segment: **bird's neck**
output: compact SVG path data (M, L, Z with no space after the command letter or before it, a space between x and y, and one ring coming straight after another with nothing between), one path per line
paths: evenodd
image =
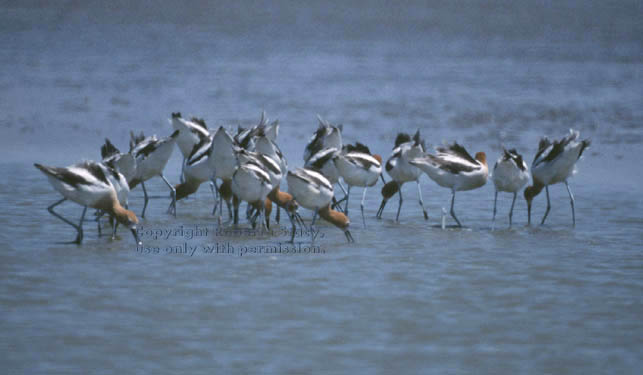
M290 202L292 202L294 198L291 194L281 191L278 186L268 194L268 198L277 205L282 208L287 209Z
M322 208L318 211L319 215L324 219L337 227L343 230L347 227L350 222L346 215L330 208L330 204Z
M128 210L121 206L118 200L113 198L112 203L113 201L111 208L107 210L105 210L119 222L122 223L127 223L128 219L128 215L131 211Z

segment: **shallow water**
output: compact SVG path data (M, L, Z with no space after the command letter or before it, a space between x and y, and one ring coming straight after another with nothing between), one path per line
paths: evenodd
M131 7L127 11L92 3L65 9L38 4L3 5L0 90L3 161L0 165L0 307L0 366L9 373L107 373L139 370L143 372L302 373L637 373L642 364L643 260L641 177L635 173L642 144L643 104L641 99L643 52L637 3L614 5L567 2L541 9L530 2L471 2L459 8L446 2L400 9L387 5L297 6L280 2L270 9L200 4L200 9L180 9L165 3L154 9ZM118 240L98 236L95 223L86 222L83 246L59 244L76 236L72 228L49 215L45 208L60 197L31 164L67 165L82 159L97 159L105 136L125 150L130 129L166 136L171 132L167 119L172 111L203 117L211 127L255 124L262 109L282 123L279 143L292 168L302 165L303 146L316 125L316 113L344 125L344 140L364 142L387 159L397 132L420 129L429 146L456 139L472 152L485 151L491 164L500 156L501 146L515 147L530 161L540 136L560 137L573 127L593 141L570 184L576 197L577 226L572 228L569 201L563 185L551 186L552 210L545 226L526 227L526 203L519 197L510 230L507 215L512 196L500 194L497 222L492 231L493 184L456 195L456 211L465 228L440 230L441 208L448 209L451 193L422 176L422 192L431 220L424 222L413 183L405 187L401 223L394 222L398 199L391 199L381 221L373 218L380 202L380 183L366 194L366 229L359 214L360 189L353 189L350 213L355 244L346 244L343 233L321 222L314 250L308 237L297 237L302 252L283 252L287 235L223 234L211 214L212 196L207 186L177 206L177 219L165 214L169 199L152 199L141 227L145 249L138 249L128 231L120 230ZM176 149L165 172L171 182L177 182L181 159ZM130 196L130 208L140 214L143 192L136 188ZM79 219L81 208L68 202L59 208L67 217ZM543 194L534 201L533 221L538 222L545 211ZM160 178L147 184L153 195L169 194ZM165 238L152 238L152 230L182 230ZM282 253L252 252L260 247L281 245ZM206 253L203 248L218 244L227 248L225 253ZM165 250L173 245L188 253ZM313 213L301 211L308 222Z

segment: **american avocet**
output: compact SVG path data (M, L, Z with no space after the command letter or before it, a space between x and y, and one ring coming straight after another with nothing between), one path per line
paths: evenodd
M342 147L342 134L343 125L331 125L328 121L324 120L318 115L319 126L310 139L304 150L304 162L307 162L315 154L321 150L328 148L335 148L341 151Z
M240 166L248 163L252 163L262 168L269 176L272 187L271 191L279 188L283 175L280 167L277 161L270 157L264 154L243 149L237 149L236 154ZM235 202L234 207L234 224L238 224L238 208L239 202ZM258 202L256 201L252 202L248 201L257 209ZM240 197L242 200L246 200Z
M74 242L80 244L83 238L82 226L87 207L95 208L106 212L118 221L130 229L136 240L137 244L140 244L136 230L137 218L133 212L123 208L120 203L113 185L107 175L109 173L104 165L91 161L87 161L64 168L44 166L40 164L33 164L47 176L49 181L54 188L63 195L62 199L48 207L48 211L54 216L77 229L77 236ZM54 207L67 200L73 201L84 207L79 224L75 224L54 211Z
M175 141L179 134L178 129L169 136L160 140L155 136L145 137L142 132L138 137L131 131L130 152L136 159L136 172L132 180L128 181L131 190L140 183L143 189L145 202L141 216L144 218L146 209L149 199L144 182L156 176L160 176L171 191L171 203L168 212L176 216L176 192L174 188L165 177L163 173L165 167L171 156L174 146Z
M558 183L563 182L567 189L569 195L572 212L573 225L575 226L575 221L574 198L569 186L567 179L575 172L575 165L582 155L583 151L591 144L589 139L579 141L579 132L571 129L569 135L552 143L549 139L545 137L540 140L538 151L531 166L533 181L533 185L526 188L524 192L524 196L527 201L528 207L528 222L530 225L531 207L532 201L535 196L539 194L544 187L546 191L547 201L547 209L540 224L543 225L551 208L548 187L548 186Z
M233 137L221 126L214 135L212 143L212 151L209 160L211 160L214 173L213 180L220 179L225 183L226 181L231 180L234 173L238 165L237 159L234 151L238 148L235 144ZM218 219L220 222L223 200L220 195L218 202L218 205L220 207ZM212 213L215 214L217 209L217 205L215 206Z
M315 212L311 226L313 228L317 214L343 231L349 243L354 241L349 229L350 221L347 216L340 212L331 209L330 205L333 195L333 188L330 182L322 175L316 172L298 167L295 171L288 171L287 177L288 187L289 191L300 205ZM294 230L290 241L294 241Z
M267 125L267 120L265 120L265 113L262 113L262 118L260 124L256 127L255 142L255 150L273 159L278 162L283 175L288 169L288 164L286 159L276 142L279 129L279 124L278 120L273 121L270 125ZM283 205L277 204L276 221L278 224L280 220L280 209L285 207Z
M128 196L130 189L127 179L133 177L136 171L136 161L131 153L123 154L111 143L109 139L105 139L105 143L101 148L102 164L108 167L106 175L112 184L116 192L119 202L123 207L128 208ZM110 221L113 227L112 238L115 237L118 222L114 223L113 219L110 215ZM97 216L99 235L101 235L100 219L104 212L99 210Z
M407 133L398 133L392 153L385 166L386 171L391 177L393 181L386 183L382 190L383 199L377 213L376 217L381 218L385 206L388 200L397 192L399 195L399 203L396 217L396 221L399 222L399 217L403 201L402 192L402 185L407 182L415 181L417 185L419 203L422 209L425 220L428 220L428 215L424 206L420 183L419 181L422 171L415 166L410 164L409 160L422 156L425 150L424 140L420 138L420 131L418 130L412 139Z
M258 210L257 216L263 215L262 226L265 226L266 221L264 208L266 199L268 194L272 189L272 185L270 181L270 175L259 165L252 161L240 164L233 174L231 181L231 188L235 196L254 205ZM253 226L256 224L253 221Z
M196 192L201 184L207 181L211 181L213 186L214 165L211 159L212 155L212 138L208 137L201 140L199 144L195 145L192 152L189 156L186 164L184 181L175 186L177 200L182 199ZM215 204L217 203L215 199Z
M334 161L339 173L348 186L348 190L346 196L346 202L344 212L348 216L348 207L350 191L352 186L359 186L363 187L363 193L360 207L364 226L365 228L364 203L367 188L375 185L380 177L382 169L381 164L382 160L380 155L371 155L370 150L364 145L357 142L355 146L351 145L345 146L345 152L339 153Z
M424 156L410 160L411 164L416 166L426 173L431 179L441 186L451 189L452 193L451 208L450 213L459 226L462 225L456 216L454 210L454 204L456 191L463 191L475 189L482 186L486 183L488 175L488 170L485 152L477 152L474 159L469 155L465 148L456 143L446 147L438 147L436 155L427 154Z
M347 191L342 184L340 180L340 175L336 165L335 164L335 160L340 153L339 149L331 147L319 151L312 155L306 163L304 168L318 172L328 179L333 186L338 184L344 195L344 197L338 201L334 195L332 201L332 206L333 208L337 207L342 210L340 203L346 199Z
M110 140L106 138L105 143L101 148L101 152L102 162L122 173L126 180L130 180L135 177L136 169L136 160L131 153L122 153L112 144Z
M201 143L203 139L207 138L210 136L205 120L194 117L190 120L183 119L180 112L171 113L171 118L169 121L174 129L179 131L179 135L176 142L183 156L183 159L181 173L181 177L183 180L186 163L195 145Z
M513 193L513 197L511 207L509 214L509 225L511 228L512 222L512 216L515 202L518 191L528 183L529 179L529 173L527 165L520 154L514 149L507 150L503 148L503 155L497 161L494 166L492 178L495 186L495 191L493 215L493 221L495 224L497 198L500 191Z

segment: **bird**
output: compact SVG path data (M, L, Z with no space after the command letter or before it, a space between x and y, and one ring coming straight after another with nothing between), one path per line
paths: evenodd
M454 209L455 195L457 191L463 191L472 190L481 187L486 183L488 176L488 168L486 160L486 156L484 152L479 152L475 154L475 158L471 157L464 147L455 142L451 145L443 147L437 147L435 155L429 154L416 158L410 160L410 164L418 167L440 186L450 188L452 192L451 208L450 212L459 227L462 226L455 214Z
M364 202L367 188L375 185L380 177L382 170L381 166L382 158L378 154L372 155L368 147L358 142L354 145L348 145L344 146L344 152L338 153L334 159L334 163L339 173L348 186L344 214L348 215L348 207L350 191L352 186L359 186L363 187L363 192L360 206L364 227L366 227L364 212Z
M104 144L101 148L102 163L107 166L110 173L106 174L115 189L119 202L123 207L128 208L128 197L130 189L127 179L134 176L136 169L136 161L131 153L122 153L112 144L110 140L106 138ZM100 219L105 212L98 210L96 215L98 224L99 236L101 235ZM113 238L115 235L118 222L114 223L113 217L109 216L113 229Z
M226 130L223 126L220 126L213 138L211 146L212 150L209 159L212 164L213 175L212 179L215 184L216 191L219 191L220 187L216 187L216 179L221 179L223 185L231 179L238 165L238 164L235 152L239 147L235 142L233 138ZM218 219L220 222L223 200L219 193L218 206L220 207ZM212 213L215 214L217 210L217 205L215 206Z
M383 198L376 216L381 218L385 205L388 201L395 193L399 193L399 203L396 218L398 223L403 200L401 188L404 183L412 181L416 181L418 192L418 198L425 220L428 220L428 215L424 206L419 179L421 175L422 171L415 166L410 164L409 160L419 157L424 155L425 149L424 141L420 136L419 129L412 138L406 133L398 133L392 153L385 166L386 171L392 179L382 189L382 194Z
M114 146L110 140L107 137L103 146L101 146L101 155L103 163L117 170L122 173L126 180L132 180L136 172L136 160L131 153L122 153L119 149Z
M528 207L528 224L531 224L531 210L533 198L541 192L544 186L546 192L547 202L547 207L541 223L543 225L547 217L551 207L548 189L548 186L561 182L565 184L569 196L572 213L572 222L575 227L575 220L574 197L568 183L568 178L574 174L577 161L581 158L583 152L591 143L590 139L579 140L580 132L570 129L569 134L561 139L552 142L546 137L541 138L538 148L538 151L532 163L531 169L533 184L525 189L524 194Z
M199 144L194 146L192 151L187 160L184 172L184 181L174 186L176 193L176 200L180 200L196 192L203 182L210 181L212 190L215 197L215 206L217 203L217 197L214 190L214 182L212 181L214 174L214 164L212 160L212 137L202 138Z
M128 227L131 231L138 245L142 244L138 239L137 229L138 219L133 212L124 208L120 203L115 189L108 175L111 173L105 165L91 161L84 161L68 167L52 167L35 163L34 166L44 173L55 190L62 194L63 198L48 207L48 211L53 215L76 229L77 235L74 243L81 244L83 237L82 225L87 208L90 207L105 211L119 222ZM84 207L78 226L55 211L54 207L68 200L75 202Z
M284 175L284 172L288 170L288 164L286 159L276 142L279 129L279 124L278 120L273 121L269 126L264 112L262 112L262 116L259 124L255 129L254 140L255 151L263 154L273 159L278 162L282 173L282 179ZM276 217L276 222L279 223L280 219L280 209L285 208L283 205L277 204Z
M175 130L170 136L160 139L155 136L145 137L143 133L137 136L131 131L130 152L136 159L136 172L131 180L128 181L131 190L133 189L140 183L143 189L145 202L141 216L144 219L146 209L149 199L144 182L156 176L160 176L171 191L171 203L168 212L176 216L176 191L163 174L164 169L172 154L175 142L179 134L179 130Z
M323 119L318 115L319 126L315 132L311 137L305 148L303 158L306 163L315 154L321 150L328 148L335 148L341 151L342 147L342 135L343 125L333 125Z
M317 214L344 232L348 242L355 242L349 230L350 220L346 215L331 208L331 202L333 195L333 188L330 182L322 175L314 171L302 168L298 168L293 171L288 171L287 175L288 191L295 199L299 205L315 212L311 226L312 230ZM291 241L293 243L295 234L293 230Z
M493 215L492 221L495 223L496 212L498 192L508 192L513 193L513 197L511 207L509 214L509 225L511 228L512 222L512 218L514 206L516 200L517 192L525 186L529 181L530 176L528 168L526 163L516 149L512 149L508 150L503 148L503 154L496 162L493 169L492 179L495 186L495 191Z
M258 210L257 216L264 215L261 225L265 227L266 220L265 217L264 206L268 193L272 190L272 186L270 176L265 170L252 159L239 165L235 170L231 179L231 188L235 196L254 205Z
M243 149L239 149L236 151L236 155L239 165L240 166L249 163L251 163L259 167L268 174L270 182L272 187L268 193L270 193L274 188L279 188L281 180L283 176L281 169L277 161L270 157L264 154ZM234 208L234 224L238 224L238 207L240 202L235 201ZM247 201L258 210L257 215L262 210L258 201ZM232 189L233 193L243 200L236 192L239 189L244 189L245 187L241 186L236 189Z
M187 161L195 145L199 144L204 139L208 138L210 136L205 120L200 118L192 117L189 121L183 118L180 112L173 112L169 121L173 128L179 131L179 135L176 141L178 147L183 155L183 159L181 171L181 178L184 179L184 172Z
M310 157L303 167L305 168L319 173L326 177L332 185L338 185L344 194L344 198L337 200L337 196L333 196L332 201L332 207L342 210L341 205L340 204L347 198L347 191L340 180L340 174L335 163L335 160L341 151L335 147L331 147L320 150Z

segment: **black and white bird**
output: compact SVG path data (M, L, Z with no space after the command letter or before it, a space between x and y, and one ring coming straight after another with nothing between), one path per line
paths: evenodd
M75 228L77 232L77 236L74 242L80 244L83 238L83 231L82 227L85 214L88 207L95 208L106 212L118 221L130 229L136 240L137 244L140 244L136 228L138 220L134 213L126 209L120 204L115 188L109 175L116 172L102 164L91 161L86 161L67 167L54 167L46 166L36 163L35 167L44 173L55 190L62 194L63 198L48 207L48 211L54 216ZM56 212L53 208L67 200L83 205L83 210L78 226Z
M331 148L336 148L337 150L341 150L343 145L342 140L342 133L343 125L334 125L323 119L318 115L319 126L315 132L311 137L305 148L303 158L305 163L307 163L311 157L321 150Z
M210 136L205 120L194 117L189 120L183 118L180 112L171 113L171 118L169 121L173 128L179 132L176 143L182 154L183 158L181 173L182 183L184 180L184 171L188 159L194 148L194 146L202 142Z
M353 145L346 145L343 153L338 153L334 160L336 166L339 173L348 186L344 213L348 216L349 201L350 191L352 186L364 187L360 206L364 227L366 227L364 212L364 202L367 189L375 185L380 177L382 170L381 166L382 158L378 154L372 155L368 147L360 143Z
M533 198L537 195L545 188L547 200L547 209L540 224L543 225L551 208L548 186L561 182L565 184L569 196L572 213L573 224L575 227L575 220L574 197L568 183L568 178L574 174L575 170L575 165L582 155L584 150L591 144L589 139L583 140L579 140L580 134L571 128L569 134L565 137L559 140L551 141L545 136L540 140L538 150L531 167L531 171L533 180L533 184L525 189L524 196L528 205L528 223L531 224L531 210Z
M315 212L311 226L313 229L317 214L344 232L348 242L355 242L349 230L350 221L346 215L331 208L331 202L333 195L333 188L330 182L322 175L314 171L300 168L293 171L288 171L287 177L288 189L299 205ZM295 232L293 231L291 242L293 241Z
M507 150L503 148L503 155L497 161L494 166L492 176L492 180L495 186L493 217L492 221L495 223L496 212L497 204L498 192L506 192L513 193L513 197L511 207L509 213L509 225L511 228L513 211L518 191L524 187L529 181L529 171L526 163L521 155L514 149Z
M388 201L395 193L399 193L399 203L396 217L396 221L399 222L399 217L403 201L402 192L402 185L407 182L415 181L417 185L419 203L422 209L425 220L428 220L428 215L424 206L419 178L423 172L418 168L408 162L411 160L420 157L424 155L425 149L424 141L420 136L420 131L418 130L412 139L409 134L403 133L398 133L392 153L385 166L386 172L391 176L392 180L385 184L382 190L383 199L377 213L377 217L381 218L385 206Z
M472 190L481 187L486 183L488 176L488 169L485 152L480 152L476 153L475 158L471 157L465 148L456 143L451 145L436 148L436 155L428 154L421 157L410 160L410 164L416 166L426 173L429 177L439 185L450 189L452 193L451 208L450 213L457 225L461 227L461 223L456 216L454 210L455 195L457 191L463 191Z
M163 172L172 154L176 140L180 132L176 130L170 136L160 139L155 136L145 137L143 133L137 136L131 131L130 152L136 159L136 172L131 180L128 181L131 190L141 183L144 194L145 201L141 217L145 218L145 213L149 198L145 186L145 182L152 178L157 176L161 177L170 190L171 194L171 203L168 212L176 216L176 192L174 188L165 177Z

